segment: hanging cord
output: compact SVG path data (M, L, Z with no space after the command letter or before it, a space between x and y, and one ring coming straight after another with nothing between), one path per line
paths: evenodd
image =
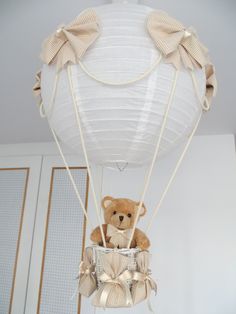
M59 142L55 133L52 127L50 125L50 128L57 146L60 154L63 161L68 174L75 192L78 199L80 203L82 209L89 225L90 225L90 228L93 229L93 226L89 219L88 215L83 202L80 195L73 177L68 164L66 160L65 155L64 155Z
M114 82L103 80L99 78L95 75L91 73L81 61L79 61L79 64L82 70L91 78L98 82L106 85L117 86L122 86L131 84L139 81L146 77L158 66L162 59L162 55L160 53L160 55L157 59L145 72L141 74L137 77L136 78L121 82Z
M175 72L174 78L166 108L159 136L158 137L157 143L149 170L145 178L145 181L143 190L142 194L137 211L135 218L134 224L132 229L127 248L131 248L130 247L134 234L135 230L143 204L144 200L150 181L156 159L159 152L161 140L165 129L169 112L170 107L173 99L176 88L177 81L179 72L177 69Z
M182 153L178 161L170 178L162 194L159 202L155 209L153 214L150 219L150 221L147 227L145 232L148 233L156 216L159 209L170 187L182 162L187 151L194 135L196 131L200 121L201 120L202 112L201 113L198 118L194 128L191 133Z
M106 242L104 232L103 230L101 216L100 207L98 204L97 197L95 192L94 183L89 162L83 134L81 122L81 118L78 110L78 106L74 91L72 79L71 67L72 66L68 65L67 69L69 84L75 112L77 122L79 130L81 143L86 164L90 182L90 184L95 205L97 216L99 223L100 231L102 236L103 246L106 247Z
M197 129L202 116L202 110L201 110L200 114L192 131L190 135L182 153L180 156L178 161L168 182L165 188L157 205L154 210L153 215L152 215L145 231L147 233L149 232L152 225L161 205L172 183L181 164L189 147L195 133ZM200 105L201 105L201 109L206 110L210 110L204 104L205 97L202 101L199 92L199 87L198 87L194 72L192 71L191 70L191 75L193 82L194 90Z
M50 124L49 117L48 115L51 115L53 107L54 107L55 100L57 89L59 78L59 74L58 72L55 76L52 94L49 110L46 112L43 106L43 103L40 104L40 114L42 118L47 118L49 125L50 129L52 133L57 146L61 157L63 161L68 174L75 192L87 221L91 229L93 229L93 227L88 216L87 212L79 192L71 172L68 164L61 148L60 144L54 131Z

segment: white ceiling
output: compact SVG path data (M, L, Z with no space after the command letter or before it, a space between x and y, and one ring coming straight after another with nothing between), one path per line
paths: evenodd
M84 9L88 7L109 3L111 1L93 0L39 0L0 0L0 67L1 71L0 80L0 144L27 142L43 142L52 140L46 121L40 118L35 100L32 94L32 86L34 82L34 75L41 65L38 57L43 39L56 29L59 24L69 22ZM234 92L236 88L236 66L235 57L236 43L235 39L236 19L236 0L160 0L156 1L147 0L140 3L164 10L181 21L186 25L192 25L196 29L201 40L209 49L217 71L218 85L218 93L210 112L204 115L198 133L203 134L211 134L236 133L236 104Z

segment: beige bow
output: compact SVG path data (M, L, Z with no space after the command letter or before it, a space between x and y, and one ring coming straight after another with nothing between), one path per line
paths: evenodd
M118 276L114 278L111 277L111 276L104 272L100 277L101 282L106 283L104 284L108 283L113 284L109 285L105 286L100 296L100 303L103 308L105 308L107 304L107 300L109 296L110 292L113 288L113 285L115 285L119 285L123 290L125 294L126 300L126 305L131 307L132 303L132 297L130 291L129 285L127 284L127 280L131 280L132 278L132 273L128 270L126 270Z
M92 9L89 9L77 17L74 21L67 26L63 26L59 27L57 31L44 41L41 57L46 64L56 63L58 70L62 68L67 62L77 63L81 58L92 43L96 40L100 33L99 22L96 12Z
M122 248L126 248L128 244L131 234L132 230L130 229L121 230L110 224L108 224L107 231L107 236L110 237L110 242L116 247Z
M162 53L166 57L166 62L171 63L178 69L181 67L181 61L186 68L194 69L195 67L199 67L203 68L207 64L209 63L207 52L207 50L198 39L195 33L191 28L187 29L178 21L167 15L167 13L158 11L154 11L148 16L147 23L147 29L151 37L154 41L157 47Z
M36 81L33 87L33 92L36 98L37 97L39 101L39 105L40 104L42 103L41 90L41 71L39 71L37 72L35 77Z

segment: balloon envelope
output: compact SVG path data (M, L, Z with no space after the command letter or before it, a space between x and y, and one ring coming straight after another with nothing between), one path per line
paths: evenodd
M89 158L92 163L113 166L117 163L126 163L130 166L141 166L151 161L163 120L164 114L171 90L175 74L175 67L162 61L147 77L134 83L122 86L113 86L100 83L88 76L81 68L79 64L71 66L73 86L82 122L84 136ZM100 79L113 82L123 82L138 77L154 64L160 55L146 29L146 17L153 9L145 6L132 4L110 4L94 8L101 21L101 34L94 44L85 54L82 61L88 70ZM175 92L162 141L160 147L160 155L165 154L187 137L193 128L200 113L201 108L196 96L189 71L182 68L179 73ZM79 132L72 100L66 68L64 68L60 74L55 102L52 113L49 117L49 121L61 141L69 146L77 153L82 155ZM55 66L43 65L41 87L44 106L47 113L50 106L56 70ZM195 73L201 98L205 93L206 80L204 69L197 69Z

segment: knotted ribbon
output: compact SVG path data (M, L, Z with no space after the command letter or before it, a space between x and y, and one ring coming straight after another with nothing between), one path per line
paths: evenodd
M99 280L101 283L98 290L93 298L92 303L94 306L106 308L127 307L132 305L132 299L129 286L128 281L132 279L132 274L127 268L129 258L116 252L110 252L112 253L104 254L101 258L101 264L103 272L99 277Z
M112 285L106 285L103 290L100 296L101 305L104 309L106 307L108 298L110 293L114 287L113 285L118 285L121 287L125 294L126 298L126 305L131 307L132 303L132 299L129 286L127 283L127 280L131 280L132 278L132 274L128 269L121 274L117 277L113 278L104 272L100 277L101 282L105 283L109 283Z
M208 57L207 50L203 45L198 39L196 35L194 30L191 28L186 29L181 23L168 15L167 13L159 11L154 11L149 14L147 21L147 29L156 46L162 53L165 57L167 63L172 63L178 70L181 66L181 62L186 68L188 68L192 70L197 67L203 68L207 64L209 63Z
M147 251L143 251L139 253L138 252L136 260L138 269L138 271L133 272L133 278L134 282L132 286L132 294L133 304L136 304L146 299L149 299L151 292L151 290L154 290L156 294L157 292L157 286L154 280L152 279L148 270L149 264L149 254Z
M107 231L107 236L110 237L110 242L116 247L122 248L126 248L128 244L130 237L131 237L132 229L129 229L121 230L110 224L108 224Z
M87 248L84 255L84 259L80 264L79 269L79 273L77 277L79 279L78 290L81 295L88 297L95 291L97 287L97 283L95 273L95 266L93 263L93 253L92 248Z
M63 66L69 62L76 63L80 60L86 51L93 43L98 37L100 32L99 21L95 11L92 9L88 9L80 15L71 23L67 26L63 25L58 28L57 31L47 38L43 45L41 57L43 61L47 64L56 64L59 71Z

